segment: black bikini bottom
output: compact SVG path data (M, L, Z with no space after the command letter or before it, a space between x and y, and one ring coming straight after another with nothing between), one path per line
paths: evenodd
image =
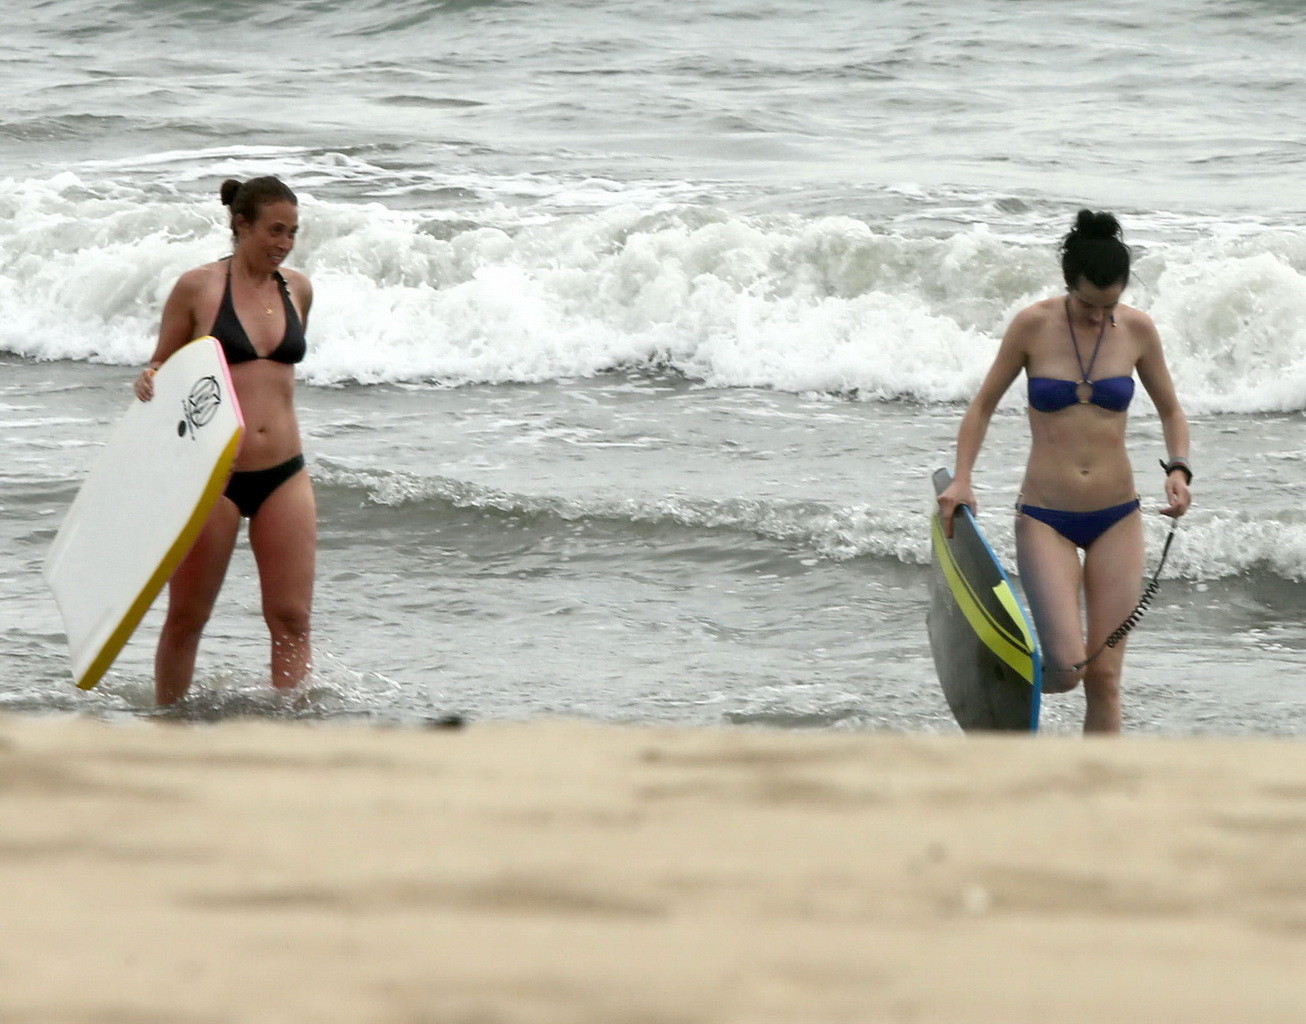
M252 518L270 495L306 465L301 453L278 465L260 470L233 472L223 494L235 504L244 518Z

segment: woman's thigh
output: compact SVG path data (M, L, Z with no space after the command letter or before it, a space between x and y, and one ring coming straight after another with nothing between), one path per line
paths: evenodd
M307 471L300 471L269 495L251 522L249 536L258 570L265 611L307 616L311 606L316 553L316 505L310 478Z
M235 505L225 498L219 498L194 543L170 579L168 615L176 619L206 621L220 591L239 530L240 517Z
M1047 669L1066 670L1085 658L1080 597L1083 573L1077 547L1047 524L1023 515L1017 517L1015 527L1018 572L1038 633Z
M1141 511L1136 511L1115 524L1097 539L1087 550L1084 566L1084 583L1088 644L1090 651L1096 651L1133 611L1140 597L1142 576L1144 568L1144 538Z

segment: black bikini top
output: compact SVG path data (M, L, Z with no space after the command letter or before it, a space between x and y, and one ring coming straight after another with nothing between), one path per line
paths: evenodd
M285 280L279 272L274 272L282 298L285 315L285 330L282 340L274 351L265 356L260 355L252 344L235 311L231 291L231 265L228 261L226 283L221 304L210 333L219 341L229 365L260 359L267 359L285 364L299 363L306 355L306 339L301 321L291 300Z

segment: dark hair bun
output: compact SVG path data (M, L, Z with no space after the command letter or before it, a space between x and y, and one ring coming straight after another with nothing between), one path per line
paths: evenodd
M1068 288L1075 288L1082 277L1098 287L1104 288L1118 282L1127 286L1130 271L1131 253L1123 241L1123 229L1114 214L1081 209L1077 215L1075 226L1062 241L1060 249L1063 276Z
M231 206L235 198L236 194L241 187L243 183L235 179L227 179L220 185L220 197L224 206Z
M1115 216L1107 212L1096 212L1082 208L1078 213L1072 235L1087 239L1098 239L1123 238L1122 228Z

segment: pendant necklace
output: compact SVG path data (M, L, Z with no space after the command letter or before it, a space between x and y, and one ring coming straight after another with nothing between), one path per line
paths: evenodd
M275 311L274 307L264 304L263 307L264 311L267 316L273 316ZM258 290L251 279L246 275L246 280L250 285L256 296L262 302L261 298L258 294Z
M1081 379L1076 385L1076 396L1079 404L1090 404L1093 394L1093 386L1089 379L1089 375L1093 369L1104 334L1107 323L1105 316L1101 324L1087 368L1085 368L1080 352L1070 311L1070 300L1067 296L1065 303L1067 322L1078 365L1081 371Z

